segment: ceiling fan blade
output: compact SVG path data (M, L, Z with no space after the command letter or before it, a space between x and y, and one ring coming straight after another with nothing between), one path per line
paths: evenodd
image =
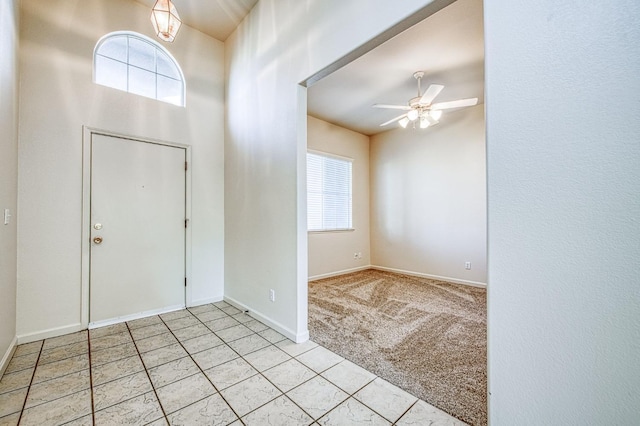
M403 114L401 115L396 117L388 121L381 124L380 123L380 127L382 127L397 121L407 116L407 114Z
M424 116L426 119L430 124L430 125L434 125L439 123L439 121L432 117L428 114L425 114Z
M419 102L421 104L431 104L431 103L439 93L443 90L444 86L443 85L435 84L431 84L425 93L424 93Z
M452 101L437 103L432 105L431 108L440 110L442 109L446 109L462 107L471 106L476 105L478 101L478 98L470 98L466 99L463 99Z
M375 104L371 107L378 108L395 109L406 110L410 110L411 108L410 106L382 104Z

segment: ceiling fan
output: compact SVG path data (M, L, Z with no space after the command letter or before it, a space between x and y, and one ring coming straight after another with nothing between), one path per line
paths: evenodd
M433 101L443 89L444 85L434 84L430 85L423 95L421 92L421 80L424 75L424 71L419 71L412 74L418 83L418 96L409 100L408 105L400 105L378 104L373 105L374 108L382 108L403 110L407 112L379 125L382 127L397 121L404 129L410 122L419 123L420 128L426 128L432 125L438 124L440 118L443 110L447 109L472 106L477 104L479 98L472 98L436 103L432 103Z

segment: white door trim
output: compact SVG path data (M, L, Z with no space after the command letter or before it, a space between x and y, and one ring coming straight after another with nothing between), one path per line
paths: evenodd
M168 146L184 149L188 166L185 177L185 193L186 197L185 204L185 213L187 221L191 222L191 197L192 191L191 179L192 173L191 146L177 143L142 137L127 135L95 128L83 126L82 173L82 215L81 250L81 324L84 329L89 327L89 300L90 260L90 225L91 175L91 143L93 134L97 134L142 142ZM189 223L185 231L185 275L188 283L185 292L185 300L186 306L191 306L192 297L191 270L192 242L191 223ZM127 321L135 318L127 317Z

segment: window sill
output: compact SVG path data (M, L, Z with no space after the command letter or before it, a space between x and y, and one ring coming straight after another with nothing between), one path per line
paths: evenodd
M349 229L345 229L325 230L309 230L308 233L311 234L316 234L333 233L337 233L352 232L356 230L354 228L350 228Z

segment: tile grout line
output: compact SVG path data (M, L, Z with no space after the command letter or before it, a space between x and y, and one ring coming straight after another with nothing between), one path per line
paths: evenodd
M49 400L35 404L25 409L30 409L54 402L59 400L82 392L87 389L82 389L71 393L56 397L50 400ZM87 369L84 369L79 371L52 378L45 381L39 382L32 385L37 386L49 382L72 375L80 373ZM31 385L23 387L25 388L29 387L30 390ZM78 419L73 419L69 421L77 420ZM11 413L14 414L16 413Z
M287 354L291 358L266 369L265 371L275 368L291 360L294 360L310 370L315 375L290 389L286 392L282 391L279 387L265 376L263 371L256 370L259 374L273 386L280 391L283 396L312 419L312 424L317 423L317 421L329 412L336 408L337 406L333 408L323 415L316 419L302 407L287 395L287 393L309 382L317 377L321 377L340 389L342 389L320 375L334 366L334 365L319 372L317 372L306 365L297 359L297 356L299 356L309 352L314 349L321 346L319 345L306 351L304 351L295 356L292 355L278 347L277 344L286 340L291 340L285 337L284 339L274 343L269 341L270 345L278 349ZM246 414L245 416L253 412L254 412L278 398L276 398L257 407ZM246 314L250 311L240 311ZM254 334L259 335L258 333L254 332ZM251 353L257 352L259 349ZM244 356L240 355L244 360Z
M282 391L279 387L266 377L262 371L256 370L256 374L252 376L259 375L265 379L269 383L274 386L277 390L281 392L281 395L257 407L245 414L245 416L263 407L281 396L285 397L293 404L306 414L315 422L326 415L332 411L345 401L352 397L356 393L360 390L365 387L372 382L375 378L368 382L360 388L351 394L347 393L347 398L335 407L325 413L321 416L316 419L312 416L305 410L301 407L287 395L287 393ZM200 366L193 358L191 353L185 348L180 339L178 339L173 330L167 325L167 321L173 321L171 320L165 320L158 315L158 317L161 322L167 329L185 351L189 357L194 363L200 371L207 379L212 385L216 391L227 404L238 418L244 424L241 418L235 410L231 406L221 393L221 391L209 378L205 372ZM307 368L310 368L296 358L296 357L315 349L315 347L310 349L302 352L294 356L278 347L277 344L287 340L285 336L283 339L275 343L265 338L270 344L264 347L264 348L260 348L246 354L247 355L256 352L267 347L272 346L288 355L290 358L267 369L268 370L277 367L289 361L294 360L300 363ZM175 318L175 320L192 316L194 317L221 341L221 344L213 347L216 347L224 344L226 346L238 355L238 357L247 362L243 354L242 355L229 345L229 342L219 337L214 330L210 329L204 322L189 310L187 309L188 314L182 317ZM326 380L333 385L344 391L344 390L339 387L329 380L320 375L332 368L336 365L340 363L340 362L318 372L312 369L310 369L314 374L313 376L301 383L290 389L287 392L289 392L316 378L317 377L321 377ZM131 333L131 329L128 328L129 333L135 346L138 353L138 356L141 360L141 355L137 346L136 340ZM260 333L250 329L252 332L250 335L241 337L237 339L232 340L231 342L253 335L257 335L264 338L257 333ZM142 361L143 368L144 367L147 374L155 392L155 387L149 375L147 368ZM356 399L359 402L377 414L384 418L384 417L367 405ZM183 409L192 405L205 399L206 397L180 408ZM240 325L244 325L245 324L238 321L238 324L218 330L219 331L223 330ZM228 317L233 318L234 315L231 315L223 311L220 308L213 306L217 309L224 313ZM145 337L139 340L151 338L164 333L164 332L153 336ZM179 330L191 327L199 324L195 324L175 330ZM158 365L153 368L175 361L175 360ZM196 336L186 340L194 339L205 335ZM162 348L171 345L166 345L159 348L154 348L153 350ZM187 378L193 376L199 373L195 373L191 375L184 378ZM237 315L247 312L242 311L236 314ZM118 332L114 332L109 335L118 334ZM208 350L209 349L204 349L203 351L199 351L198 353ZM168 418L165 412L163 407L162 407L166 417ZM146 327L155 325L156 324L151 324ZM317 345L316 347L322 347L321 345ZM262 332L270 329L269 327ZM138 330L145 327L139 327ZM129 342L121 344L122 345L126 344ZM107 335L100 337L106 337ZM223 363L217 365L223 365ZM139 374L137 373L131 373L134 374ZM158 401L160 402L159 396ZM221 319L225 317L219 318ZM164 385L166 386L170 384Z
M312 419L314 418L301 407L293 401L263 374L263 372L257 369L250 363L238 352L232 347L230 346L228 342L218 336L215 331L211 330L220 340L238 355L241 359L249 364L253 368L257 371L257 374L239 382L233 385L229 386L229 388L238 384L255 376L259 375L263 377L270 384L281 393L281 395L253 409L246 413L245 413L243 417L248 415L254 412L268 404L281 396L285 397L300 409ZM269 345L246 354L247 355L253 353L271 346L275 347L277 349L282 350L276 346L276 343L280 343L278 342L274 343L266 339ZM286 360L271 367L268 369L274 368L285 363L290 360ZM246 314L250 311L241 311L235 315L238 315L242 313ZM261 337L264 339L264 337L260 336L258 333L250 329L252 333ZM227 313L218 308L228 316L232 318L234 316ZM243 425L245 423L239 415L238 417ZM289 354L284 351L291 359L294 359ZM198 320L202 322L196 315L194 315ZM244 338L242 337L231 342ZM242 322L238 325L244 325ZM244 336L245 337L252 336L250 335ZM283 341L287 338L286 338L281 341ZM203 323L203 325L207 325ZM244 326L247 328L249 327ZM226 398L225 401L226 403Z
M87 328L86 332L87 348L87 356L89 365L90 387L90 392L92 404L91 411L92 419L93 421L93 390L91 387L91 371L90 354L89 331ZM29 409L53 402L82 392L87 389L82 389L66 395L60 396L51 400L34 405ZM51 378L35 384L37 386L52 381L75 374L79 374L86 369L80 369L80 370L59 376ZM60 362L65 360L85 355L81 353L73 356L54 361L52 361L42 364L46 366L56 362ZM82 343L82 341L77 341L54 347L49 349L56 349L73 344ZM75 421L87 415L87 414L67 421L63 424L67 424ZM45 351L44 346L45 338L43 341L43 352ZM79 332L85 331L84 329Z
M283 396L286 398L293 404L297 407L304 413L308 415L313 421L314 424L316 420L317 419L315 419L305 410L301 407L294 401L284 392L275 384L264 375L263 372L256 369L257 373L256 375L258 375L262 376L265 380L280 392L281 392L281 396ZM290 355L290 354L276 346L276 343L280 343L282 341L287 340L286 336L285 339L282 340L278 342L274 343L266 339L269 343L269 345L247 354L254 353L262 349L272 346L288 355L291 358L287 360L277 364L273 366L266 370L268 370L274 368L283 364L287 362L292 359L296 358ZM234 349L223 339L218 336L215 332L216 331L211 330L216 336L222 340L224 344L225 344L232 350L241 358L255 369L256 368L244 358L244 356L239 353ZM246 416L255 411L263 407L271 402L276 399L280 397L280 396L277 397L255 408L244 415L245 416ZM315 375L309 379L295 387L297 387L309 381L318 376L320 375L314 371L315 370L309 369L315 373ZM235 314L237 315L242 314L246 314L250 311L240 311L240 313ZM250 329L252 333L261 337L264 338L264 337L261 336L256 332ZM197 316L192 314L197 319L204 325L206 326ZM240 416L238 416L238 417L243 424L244 424L244 422ZM233 317L233 315L229 315L229 314L225 312L229 317ZM299 363L301 361L295 360ZM243 325L243 322L239 324ZM306 351L302 353L305 353L309 351ZM235 384L231 386L235 386L237 383ZM240 337L239 339L235 339L237 340L241 339ZM239 382L240 383L245 380L241 380L243 381ZM219 392L221 395L222 396L221 392ZM222 309L220 309L223 313ZM267 329L271 329L270 327ZM303 365L305 364L300 363ZM247 380L249 379L244 379ZM226 398L225 401L226 403Z
M94 397L93 376L91 358L91 336L89 330L87 330L88 350L89 371L90 385L91 404L91 408L92 424L95 425L95 406Z
M149 372L139 351L137 345L130 328L128 324L125 322L126 326L135 348L138 356L143 366L145 373L146 374L155 396L161 409L164 419L168 424L168 419L167 415L158 395L154 385L149 374ZM130 398L132 399L136 397Z
M45 341L43 338L42 342L34 368L31 379L27 388L27 392L24 399L23 404L18 420L18 424L20 424L20 422L24 413L28 396L32 386L36 371L37 371L38 363L43 350L44 342Z
M204 370L200 366L193 358L191 353L186 349L179 338L175 335L174 331L167 325L167 321L173 321L171 320L166 320L158 315L158 317L163 324L167 327L168 332L172 334L176 340L185 351L189 357L204 376L212 385L216 391L225 402L231 409L239 420L240 422L244 424L241 417L233 408L222 394L220 389L211 381ZM237 354L239 359L240 358L246 362L247 362L243 356L232 347L230 346L228 342L218 336L214 330L213 330L204 322L187 308L186 310L190 314L174 319L176 320L187 317L190 315L195 318L220 340L220 344L213 347L225 345L226 346ZM306 414L315 422L315 419L301 407L287 396L286 393L281 391L280 388L273 383L260 371L256 370L257 373L251 377L258 375L262 376L266 380L272 385L279 391L281 392L281 396L285 396L290 402L302 410ZM287 340L286 337L282 340L274 343L266 339L269 344L263 348L261 348L246 354L245 355L256 352L267 347L272 346L279 350L283 350L276 346L276 344L281 342ZM291 357L287 360L270 367L270 369L281 365L295 358L286 352L282 351ZM271 400L257 407L245 414L245 416L255 411L273 401ZM310 369L315 375L302 383L296 386L297 387L320 375L313 370ZM218 330L216 331L220 331L240 325L244 325L244 323L238 322L238 324L227 327ZM265 338L261 336L256 332L250 329L252 332L252 334L233 340L234 341L247 337L253 334L260 336L264 339ZM188 407L197 403L205 399L206 397L180 408L181 409ZM214 308L219 310L224 313L227 317L231 318L235 315L231 315L223 311L219 308L212 305ZM174 360L152 367L155 368L161 365L165 365L176 360ZM198 372L191 375L181 379L180 380L195 376ZM193 325L175 329L179 330L193 326ZM174 343L167 345L158 348L154 348L154 350L174 344ZM197 353L203 352L213 348L209 348L198 352ZM206 335L202 335L191 338L193 339L204 336ZM241 312L236 314L236 316L246 312L241 311ZM224 363L211 367L213 368L224 364ZM155 386L152 381L152 385L155 391ZM145 337L146 338L150 338L158 335L153 335L155 336ZM222 319L226 317L223 317L222 317L217 319ZM300 354L305 353L309 351L305 351ZM192 340L190 339L183 339L186 340ZM295 360L299 363L300 361ZM139 328L144 328L143 326ZM164 385L168 386L169 384ZM150 326L155 324L151 324ZM160 333L158 334L164 334Z
M343 389L327 378L321 375L347 359L343 357L343 360L324 369L318 372L310 368L304 363L296 358L309 352L318 347L324 348L322 345L318 345L294 355L278 346L279 343L288 341L287 337L282 335L283 339L276 342L266 338L259 333L265 332L271 330L277 332L269 327L259 331L257 331L244 325L250 321L241 322L234 318L235 316L246 315L249 311L240 311L233 314L229 314L213 304L209 305L223 313L225 316L217 319L231 318L235 320L237 324L227 327L219 329L218 332L242 325L243 325L252 332L248 335L236 338L232 335L224 339L217 335L217 332L212 329L202 320L197 315L209 312L215 312L210 309L193 314L188 308L185 309L186 313L181 317L168 319L166 320L158 315L158 324L162 324L175 339L178 344L184 349L187 355L196 366L201 374L210 382L214 389L235 415L240 423L246 424L222 394L222 390L217 387L208 376L204 369L194 360L192 353L187 350L182 342L207 336L208 333L186 339L180 339L175 335L181 330L202 325L216 337L220 340L220 344L215 346L224 345L237 355L242 360L255 369L256 374L251 376L252 377L259 375L282 394L259 406L244 414L246 416L264 407L282 396L286 397L286 399L312 419L312 424L318 424L318 421L332 412L351 398L362 405L386 420L386 417L381 414L366 403L353 396L380 377L376 375L370 380L352 393L346 392L347 397L338 404L316 419L289 397L287 393L305 384L319 376L330 383L343 391ZM275 368L292 360L298 362L313 372L313 376L285 392L265 376L265 372ZM249 355L272 346L285 353L288 357L286 360L271 366L263 371L259 370L246 360L245 356ZM34 385L35 375L39 367L73 358L83 354L79 354L73 355L53 361L42 363L44 353L49 350L56 350L68 345L78 344L82 342L72 342L50 348L45 349L44 345L47 339L43 339L38 350L38 355L35 361L35 365L27 388L18 420L20 422L26 410L26 403ZM124 322L126 329L119 332L114 330L113 332L98 337L97 339L114 335L122 332L127 331L136 350L136 355L129 355L132 357L137 355L143 367L157 399L159 403L165 420L168 421L168 416L161 402L155 386L151 379L149 370L142 359L140 350L136 340L133 336L132 330L136 330L155 325L151 324L133 329L129 325L128 323ZM245 338L254 336L255 335L269 342L266 346L256 349L243 355L231 346L232 343ZM89 376L91 401L92 419L95 425L95 415L94 386L92 366L91 336L88 329L86 330L89 365ZM197 323L182 327L171 329L168 324L175 320L185 319L191 317L196 317ZM421 399L417 398L395 421L389 423L393 425L397 424ZM205 397L184 406L175 411L178 411L202 401L209 397ZM150 339L166 332L164 332L148 337L146 336L138 340ZM227 389L249 379L250 377L225 388ZM44 381L37 384L44 383L57 379L59 377L55 377ZM213 368L232 361L232 359L212 367ZM174 360L152 367L154 368L175 361ZM129 341L115 346L114 347L127 345ZM168 345L157 347L150 350L161 349ZM119 361L116 360L101 364L104 365ZM196 354L213 348L208 348L193 354ZM95 352L110 349L108 348L102 348ZM71 375L77 373L69 373L60 377ZM23 370L21 369L11 373L16 373ZM195 373L187 377L194 376L199 373ZM162 385L167 386L172 383ZM48 403L54 401L55 400L45 402ZM251 319L260 322L254 318ZM27 356L30 354L26 354L22 356ZM138 374L141 372L131 373Z
M339 389L344 392L344 389L341 388L332 382L328 379L320 375L342 362L341 360L338 364L335 364L319 373L307 366L296 358L294 357L295 360L315 373L317 374L310 379L294 387L287 392L289 392L299 387L313 379L317 377L320 377ZM347 394L347 398L346 398L334 407L329 410L316 419L308 413L307 413L314 421L314 423L318 423L317 422L346 401L354 395L345 392ZM287 395L285 394L294 404L300 408L306 413L306 411L301 407ZM361 388L356 391L358 391L371 382L369 382ZM299 355L309 352L309 350L300 354Z
M420 400L421 399L417 399L414 403L409 406L398 418L397 420L393 422L393 425L396 425L398 421L399 421L415 406Z
M386 418L368 405L353 396L380 376L375 375L374 379L369 381L352 393L345 392L349 396L334 407L316 419L288 396L287 393L301 386L318 377L320 377L339 389L344 392L344 389L343 389L328 379L322 376L323 373L329 370L347 359L343 357L342 361L330 366L319 372L315 371L299 360L298 361L297 357L309 352L315 348L320 347L329 350L318 344L317 346L294 356L276 346L277 343L287 340L286 336L285 339L275 343L270 342L271 345L281 350L291 357L291 359L298 362L313 372L315 375L285 392L282 391L276 384L272 382L260 371L257 372L275 387L282 392L282 396L284 396L296 406L302 410L306 414L313 419L313 423L317 423L317 421L324 417L350 398L354 398L358 402L378 415L382 418L386 420ZM248 412L245 416L268 404L272 400ZM271 367L265 371L279 366L290 360L288 360ZM406 410L396 421L396 422L406 414ZM417 401L411 405L407 411L417 403ZM245 358L241 355L240 355L243 359ZM332 350L331 352L335 354ZM390 423L395 424L395 422Z
M349 399L352 398L382 418L386 420L388 419L380 413L378 411L359 399L355 398L355 394L363 389L374 381L379 378L383 380L380 376L374 374L375 377L356 390L352 393L347 392L339 386L323 376L322 374L339 364L345 361L350 362L360 368L364 368L341 356L343 360L317 373L312 379L318 376L321 377L347 394L347 398L315 420L316 422L328 414ZM396 421L390 423L394 425L421 399L417 398L417 400L408 407ZM309 352L315 348L301 353L295 357L292 357L305 366L307 366L296 358L299 356ZM289 390L288 392L301 386L311 380L311 378ZM316 347L321 347L326 349L337 355L339 355L327 348L318 344ZM371 372L365 369L367 371Z
M232 347L230 346L228 342L218 336L215 331L210 329L207 325L194 314L191 314L199 321L204 325L211 330L212 333L217 337L228 347L237 354L239 358L246 362L253 368L258 372L256 374L233 385L229 386L229 388L238 384L253 377L258 375L262 376L265 380L281 393L281 395L253 409L246 413L245 413L243 417L248 415L253 412L263 407L281 396L285 397L293 404L302 410L306 414L315 422L315 419L301 407L293 401L287 396L285 392L282 392L282 390L272 382L264 375L262 371L257 370L254 366L245 359L245 357L238 352ZM294 358L292 356L276 346L276 344L287 339L286 337L282 340L274 343L263 337L253 330L249 328L252 332L252 334L234 340L231 342L250 336L254 334L262 338L267 341L269 345L246 354L244 355L249 355L250 354L266 348L272 346L288 355L290 359L277 364L268 369L274 368L283 364ZM223 312L229 317L233 318L233 316L242 314L246 314L250 311L242 311L242 310L234 315L230 315L221 309L212 304L216 308ZM219 392L220 394L230 407L231 406L222 395L220 390ZM241 417L237 416L244 425L245 424ZM315 376L304 382L305 384L309 380L313 379ZM244 323L240 323L237 325L244 325ZM203 372L207 378L206 373ZM233 412L235 412L232 407ZM271 329L270 327L267 329ZM220 331L225 329L221 329ZM217 387L213 386L217 389ZM244 326L247 328L249 327ZM232 327L227 327L230 328ZM317 372L316 375L317 377Z
M351 394L350 394L349 398L353 397L354 399L366 407L386 420L386 417L385 417L380 413L376 410L364 402L354 397L355 394L366 387L366 386L370 384L378 378L387 382L401 390L408 393L412 396L417 398L417 400L408 407L396 421L392 422L391 421L392 425L395 425L411 408L420 401L421 401L421 399L399 387L379 376L375 374L363 367L355 363L355 362L340 355L343 359L343 361L345 360L355 365L360 368L364 369L372 374L374 374L375 378L367 382L367 383ZM325 415L334 410L337 406L331 410L325 414ZM327 369L322 372L329 370ZM325 348L329 350L331 349ZM334 353L336 352L330 351ZM329 369L332 368L331 366Z
M177 343L171 343L166 345L157 347L143 352L139 352L139 354L133 355L124 356L124 357L97 365L96 367L100 367L117 362L133 357L138 357L136 358L141 359L141 354L154 351L158 349L162 349ZM97 386L101 386L103 385L142 372L142 370L133 372L104 382ZM176 360L171 360L154 366L149 369L151 369L166 365ZM144 340L150 338L156 337L162 334L169 333L170 329L169 331L157 334L149 337L145 337L137 340ZM112 347L115 347L127 345L134 342L135 338L131 342L127 342L116 345ZM126 331L121 331L119 332L115 332L111 334L102 337L110 336L121 333ZM146 367L142 361L141 364L144 370ZM109 349L111 348L107 348L96 351L98 352ZM203 337L201 336L197 336L194 338ZM197 353L202 352L201 350ZM143 326L139 328L144 328ZM185 340L190 340L189 338ZM73 372L69 374L74 374ZM179 341L176 342L180 343Z
M363 402L357 399L354 395L358 392L363 389L370 384L376 379L380 377L376 375L376 377L355 391L351 394L347 393L348 397L337 405L318 418L316 422L338 408L342 404L352 398L359 403L381 417L382 419L386 420L388 419L371 407ZM390 422L392 426L398 421L406 414L406 410L395 422ZM409 409L418 402L416 400L409 408ZM344 391L345 390L334 384L336 386L340 389ZM322 372L328 371L331 367ZM328 381L333 384L334 383L325 378Z
M57 359L52 360L54 361L44 361L39 365L47 365L66 360L79 356L83 355L85 353L79 353L77 354L67 354L66 353L64 357ZM73 342L68 344L59 346L54 348L46 349L42 349L43 352L47 350L50 350L62 348L66 346L77 344L83 342ZM65 356L68 355L70 356Z
M232 411L239 421L244 425L244 423L241 418L233 407L229 403L215 384L211 380L207 375L202 368L193 358L191 353L187 350L179 339L175 335L173 330L167 326L166 322L163 318L159 316L160 319L180 345L184 349L188 356L191 360L196 366L207 380L212 385L214 389ZM190 310L187 307L185 310L192 316L194 317L203 325L209 330L218 338L214 331L204 324L196 315L192 314ZM180 408L180 410L196 403L205 399L206 397L194 402L184 407ZM219 339L225 344L227 343L223 340ZM152 382L152 386L155 388ZM215 307L212 303L211 305ZM232 350L234 348L229 348Z

